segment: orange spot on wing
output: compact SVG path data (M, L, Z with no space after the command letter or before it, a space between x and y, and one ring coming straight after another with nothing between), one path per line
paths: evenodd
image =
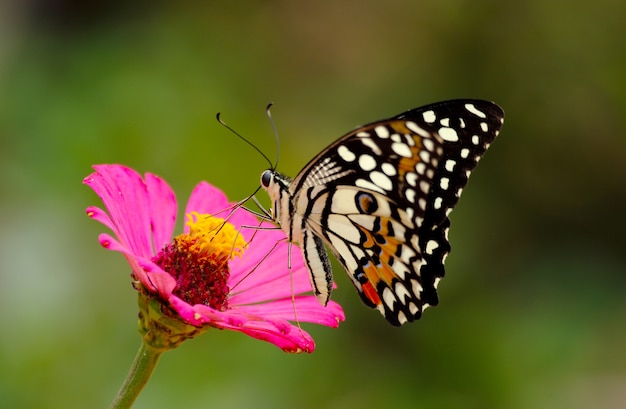
M369 281L375 285L380 281L385 281L388 286L391 286L392 279L396 277L396 275L386 262L384 262L380 265L375 265L370 262L365 267L364 265L363 270Z
M356 226L364 233L366 239L362 246L365 249L371 249L374 245L378 245L381 251L377 254L380 260L380 265L375 265L371 262L362 268L369 281L375 285L382 280L389 286L391 286L392 280L398 277L389 264L390 259L394 257L397 246L401 245L400 241L394 237L386 236L388 233L387 223L383 223L384 227L379 232L385 236L386 243L378 243L374 238L371 232L359 225Z

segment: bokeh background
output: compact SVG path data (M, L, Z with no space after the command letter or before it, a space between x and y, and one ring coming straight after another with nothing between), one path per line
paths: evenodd
M216 113L272 158L275 151L274 137L263 108L271 101L280 139L280 170L293 176L319 150L353 127L435 101L463 97L485 98L501 104L507 115L503 131L478 168L452 217L452 251L440 289L441 303L418 322L399 328L390 327L377 313L362 306L347 277L338 269L336 299L344 305L348 319L337 330L306 325L319 346L313 355L288 355L271 345L234 333L212 331L166 354L134 407L237 408L626 408L626 70L626 2L620 0L492 1L271 1L211 2L33 0L1 2L0 28L0 408L93 408L109 406L140 343L136 328L136 299L123 257L102 249L95 238L104 228L85 217L84 208L100 202L81 182L94 163L120 163L162 176L173 186L182 204L198 180L207 180L223 188L232 199L242 199L256 187L265 160L214 121Z

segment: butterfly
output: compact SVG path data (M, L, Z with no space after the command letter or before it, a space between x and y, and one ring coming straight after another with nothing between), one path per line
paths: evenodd
M325 244L345 269L365 304L379 310L388 322L396 326L419 319L426 307L438 305L437 284L445 274L444 262L451 248L448 240L449 214L456 205L471 172L500 131L504 117L502 109L493 103L481 100L464 99L441 102L413 109L388 119L374 122L351 131L320 152L292 179L270 168L261 174L261 185L269 194L272 204L269 217L286 233L288 241L301 247L310 275L313 291L322 305L326 305L331 295L333 276Z

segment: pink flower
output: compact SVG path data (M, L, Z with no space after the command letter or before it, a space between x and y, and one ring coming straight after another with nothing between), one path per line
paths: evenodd
M259 226L258 220L248 212L239 208L232 213L233 206L221 191L205 182L198 183L192 193L185 210L187 221L183 233L172 239L177 211L176 197L170 187L157 176L147 173L144 178L132 169L119 165L95 165L95 171L83 181L103 200L106 211L96 207L86 208L87 215L110 228L115 235L101 234L98 239L104 248L121 252L130 264L135 287L145 302L140 313L140 321L144 326L144 338L155 344L167 339L165 349L175 347L178 343L211 327L239 331L252 337L272 343L288 352L312 352L316 346L310 335L289 321L308 322L334 327L344 320L343 308L331 301L323 308L312 293L308 272L299 251L291 251L291 271L287 267L288 245L284 233L265 221L260 226L271 229L255 230L241 226ZM185 331L174 335L172 327L185 327ZM164 334L159 333L164 325L168 328Z

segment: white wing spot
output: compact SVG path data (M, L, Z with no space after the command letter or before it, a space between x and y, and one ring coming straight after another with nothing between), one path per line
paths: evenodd
M430 134L429 132L418 126L415 122L411 121L406 121L405 125L408 129L414 132L423 137L429 136Z
M472 143L472 144L477 145L479 145L480 141L480 137L477 135L473 135L471 139Z
M426 164L422 162L418 162L415 166L415 169L418 174L422 175L425 173L426 169Z
M437 241L433 240L429 240L426 245L426 246L425 250L426 254L432 255L434 251L435 250L439 247L439 243Z
M370 133L365 131L361 131L357 133L356 136L361 137L370 137Z
M440 124L444 127L449 127L450 118L444 118L440 120Z
M405 213L406 211L407 216L411 219L413 219L414 213L414 212L413 208L409 207L407 207Z
M375 159L371 156L367 154L361 154L359 158L359 165L363 171L368 171L372 170L377 167L376 166L377 164Z
M381 165L381 167L382 171L388 176L395 176L397 173L396 167L391 164L386 162Z
M483 122L481 122L480 125L482 131L486 133L488 131L488 127L487 123Z
M376 308L381 314L385 315L385 310L383 304L381 303L376 306ZM360 284L359 285L360 287Z
M422 150L419 152L419 156L422 161L422 162L426 163L430 161L431 156L429 152L426 150Z
M393 134L392 134L390 139L394 142L398 143L402 143L403 142L400 134L396 133L395 133Z
M408 304L409 312L413 315L415 315L419 310L419 309L415 303L412 302Z
M421 190L424 194L427 194L429 192L430 188L430 183L424 180L419 183L419 186Z
M380 125L380 126L375 127L374 131L377 135L378 137L383 138L387 138L389 137L389 133L388 129L384 126Z
M408 188L405 191L405 196L407 200L411 203L415 203L415 195L416 193L414 189Z
M433 151L434 149L434 143L432 139L423 139L422 142L423 147L427 150L429 151Z
M448 159L447 161L446 159L445 167L446 171L451 172L453 172L456 164L456 161L452 160L453 159Z
M465 104L465 108L471 113L481 118L486 118L486 114L476 108L475 105L471 104Z
M401 282L396 282L395 286L395 292L397 297L400 301L404 305L404 301L407 296L410 298L410 293L403 283Z
M434 112L435 111L429 110L431 111L427 111L422 114L424 121L428 123L434 123L436 120L436 116Z
M421 198L418 199L418 205L420 209L425 210L427 204L426 199L421 197Z
M407 172L405 175L405 179L408 184L415 187L416 186L418 177L416 173L412 172Z
M434 201L433 206L436 210L441 209L442 205L442 199L441 197L437 197Z
M378 171L375 171L370 173L370 178L374 184L387 191L391 191L393 188L393 184L390 178L383 173Z
M400 279L404 280L406 276L407 272L406 270L402 269L397 269L393 271Z
M421 285L418 280L414 279L409 280L411 281L412 291L415 296L419 298L420 295L423 289Z
M460 128L464 129L466 126L464 121L463 118L459 118L460 124Z
M444 190L448 190L449 188L449 178L445 177L442 177L440 181L440 187Z
M390 310L391 310L395 309L393 307L395 303L395 298L392 291L387 287L383 290L383 292L382 297L385 304L387 305Z
M397 315L398 322L402 325L408 321L404 312L400 311L399 311Z
M399 155L405 157L412 157L412 155L411 150L407 144L401 143L395 142L397 143L393 143L391 147L394 152Z
M442 139L446 141L453 142L457 142L459 139L458 135L454 129L453 128L445 127L441 127L438 132Z
M357 156L344 145L341 145L337 150L338 153L341 158L347 162L351 162L355 160Z
M460 156L465 159L468 158L470 150L466 148L463 148L460 153Z
M374 154L378 155L382 155L382 152L378 145L374 142L374 140L370 138L363 138L361 141L364 145L370 148Z
M372 190L379 193L384 194L388 193L386 192L382 189L382 188L366 179L357 179L355 183L356 186L359 187L366 189Z
M412 134L405 134L404 137L405 137L405 141L407 144L407 145L411 147L416 145L414 135Z

